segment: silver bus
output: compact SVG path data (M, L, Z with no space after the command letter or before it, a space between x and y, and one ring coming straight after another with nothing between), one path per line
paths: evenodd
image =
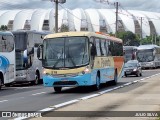
M125 61L126 62L130 60L135 60L138 58L136 57L137 47L135 46L123 46L124 55Z
M20 30L18 31L12 31L13 35L14 35L15 47L15 56L16 62L15 60L16 66L16 75L14 83L15 82L30 82L33 84L38 84L40 80L42 77L42 65L41 61L37 59L37 49L40 44L42 44L43 40L43 37L48 34L49 34L49 32L45 32L31 31L26 31Z
M154 45L140 45L137 49L137 59L140 63L143 69L144 68L156 68L160 66L160 46Z

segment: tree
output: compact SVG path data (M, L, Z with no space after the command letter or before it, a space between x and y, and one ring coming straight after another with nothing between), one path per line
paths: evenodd
M0 31L4 31L9 29L8 28L6 25L1 25L0 30Z
M117 37L123 40L123 44L127 46L139 46L140 42L138 38L138 36L137 36L133 33L130 31L126 31L122 32L118 32L117 34Z
M60 30L62 32L68 32L69 31L69 27L67 25L63 24L62 23Z

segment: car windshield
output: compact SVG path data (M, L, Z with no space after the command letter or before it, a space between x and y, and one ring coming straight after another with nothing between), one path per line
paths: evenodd
M43 66L46 67L59 69L57 68L68 68L77 67L85 65L89 63L88 46L88 38L86 37L65 37L61 38L57 38L49 39L44 40L44 49L43 58L44 58L43 62Z
M132 67L137 67L137 63L133 62L134 63L125 63L125 68Z
M139 62L150 62L154 60L153 50L152 49L150 50L139 50L137 53L137 58Z

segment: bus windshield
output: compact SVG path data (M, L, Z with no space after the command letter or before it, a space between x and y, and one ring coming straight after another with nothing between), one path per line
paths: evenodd
M150 62L154 60L153 50L151 49L149 50L138 50L137 54L137 58L139 62Z
M88 46L88 41L89 41L87 37L62 37L60 38L53 38L44 40L44 49L43 58L44 58L43 62L43 66L45 67L58 69L61 68L73 68L83 66L88 64L89 63Z
M24 63L23 60L24 62L23 57L23 51L17 51L16 49L16 70L21 70L25 69L24 64Z
M125 54L125 61L133 60L132 59L132 54Z
M14 49L14 39L12 35L6 35L8 34L4 35L0 35L0 52L12 52Z

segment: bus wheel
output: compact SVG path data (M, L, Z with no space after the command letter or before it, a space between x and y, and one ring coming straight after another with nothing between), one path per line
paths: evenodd
M0 90L2 86L2 79L0 77Z
M114 76L114 80L111 81L112 86L113 85L116 85L117 84L118 76L117 70L115 70Z
M54 87L55 92L61 92L62 88L63 87Z
M39 83L39 76L36 72L35 79L35 80L31 82L33 85L38 85Z
M99 90L100 88L100 76L101 75L97 74L96 79L96 83L93 87L93 90Z

